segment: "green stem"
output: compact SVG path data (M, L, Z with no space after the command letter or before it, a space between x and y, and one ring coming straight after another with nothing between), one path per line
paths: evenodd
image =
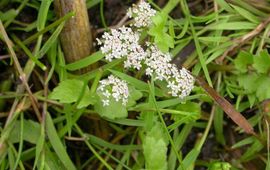
M154 104L160 120L162 124L167 136L169 140L173 150L175 153L178 160L180 164L181 167L182 163L181 165L182 160L181 157L178 152L173 140L169 133L165 122L160 111L156 102L155 96L153 85L154 87L154 83L152 78L151 80L151 84L149 84L151 95L150 95Z
M97 158L110 170L113 170L113 168L99 155L93 147L87 140L86 138L85 140L84 140L86 144L88 147ZM81 136L81 137L85 137L85 136L83 132L76 123L75 125L74 125L78 132Z

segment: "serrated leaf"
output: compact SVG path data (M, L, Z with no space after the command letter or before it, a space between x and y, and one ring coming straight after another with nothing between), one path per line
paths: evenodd
M62 81L57 87L53 89L53 91L49 96L50 99L59 100L60 103L72 103L77 102L82 92L84 93L82 98L80 102L77 106L77 108L80 108L88 106L88 105L93 103L93 99L92 101L91 98L90 91L88 85L84 90L84 82L80 80L76 79L69 79Z
M117 101L113 98L112 97L109 101L109 105L104 106L102 101L102 97L101 96L97 96L97 102L94 107L95 111L102 117L105 117L110 119L125 118L128 116L128 113L126 108L127 107L122 104L122 101Z
M241 72L247 72L247 66L251 64L253 64L253 55L245 51L241 51L238 55L234 61L234 62L236 69L240 71Z
M201 109L200 105L197 103L189 101L186 101L186 103L180 104L176 107L176 110L178 110L190 113L188 117L185 117L190 121L192 121L198 119L200 117ZM183 117L183 115L173 115L172 118L176 121L181 120ZM187 121L186 118L185 120Z
M154 37L154 41L155 43L161 51L166 52L170 51L169 50L169 48L173 48L174 46L174 41L173 37L168 34L167 31L168 30L165 26L165 25L167 22L167 14L160 12L162 13L159 13L152 18L153 23L154 23L152 27L149 29L148 34Z
M153 23L157 26L158 25L162 27L164 27L167 21L168 15L166 13L162 12L159 12L154 16L152 18Z
M128 86L129 92L129 96L127 106L128 107L134 106L136 104L136 100L139 100L143 95L140 91L136 90L134 86L130 86L130 85Z
M269 71L270 67L270 56L266 50L265 50L261 52L259 56L257 56L254 58L254 62L253 67L260 73L267 73Z
M151 130L151 131L147 133L143 142L143 152L145 159L146 165L146 169L149 170L166 170L167 168L167 145L165 139L164 141L164 137L165 135L159 130L163 128L158 124L156 124Z
M145 141L143 145L143 152L145 157L146 163L146 169L149 170L166 170L167 168L167 163L166 158L167 148L165 142L162 140L161 139L157 140L153 137L146 136Z
M173 48L174 46L174 41L173 36L172 38L169 34L165 33L160 33L158 37L155 37L155 42L159 49L163 52L168 52L169 50L169 48Z
M134 86L128 86L129 90L129 97L136 101L137 100L138 100L143 96L142 91L141 93L138 89L137 91Z
M162 139L167 145L169 141L168 140L166 136L166 132L164 130L164 128L163 128L161 123L155 123L155 124L150 131L147 132L147 135L154 137L156 140L161 139Z
M260 102L261 101L262 101L266 99L270 99L270 87L269 89L270 81L270 77L269 77L265 75L262 76L258 79L256 83L257 87L256 95Z
M257 81L257 80L259 77L258 75L254 74L244 74L246 75L241 75L237 77L237 80L240 86L244 88L247 92L248 93L254 93L256 90L258 86Z

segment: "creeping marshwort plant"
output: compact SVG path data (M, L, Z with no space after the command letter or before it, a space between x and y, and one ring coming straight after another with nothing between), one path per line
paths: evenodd
M206 1L174 0L161 1L157 0L149 0L119 1L112 3L102 0L77 0L73 1L57 0L0 0L0 96L0 170L11 169L48 169L67 170L85 169L134 170L138 169L153 170L190 170L199 169L216 170L261 169L270 170L270 87L270 57L269 53L270 11L270 0L210 0ZM90 13L91 24L100 27L92 32L98 34L97 46L93 45L91 31L78 25L84 24L87 28L89 18L82 19ZM77 7L66 5L71 13L57 15L53 2L60 3L59 10L63 9L65 3L81 5L86 3L87 7ZM73 38L75 34L89 35L89 39ZM82 47L85 41L87 48L68 48L74 44ZM76 61L68 60L70 54ZM39 14L35 18L30 14ZM198 86L194 88L195 79ZM85 14L80 14L83 8ZM98 21L99 16L102 22Z
M134 68L140 70L144 66L146 75L150 76L155 80L166 81L169 92L172 96L182 98L188 96L193 88L194 80L193 76L184 68L179 70L174 64L170 63L172 56L168 53L164 53L158 49L159 48L155 45L147 41L145 46L146 50L139 43L140 33L132 30L132 28L123 26L117 29L111 29L110 31L103 34L101 39L97 39L98 45L101 45L100 49L105 56L105 59L111 62L114 58L115 59L125 58L124 65L125 68ZM151 25L151 18L156 14L156 10L151 9L151 5L143 1L140 1L139 5L135 5L128 10L128 16L134 17L134 24L130 25L138 28L142 27L146 27ZM108 100L103 100L104 104L108 105Z

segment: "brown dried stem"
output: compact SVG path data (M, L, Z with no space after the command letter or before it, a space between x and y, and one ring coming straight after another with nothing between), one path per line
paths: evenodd
M36 115L39 121L41 121L41 116L40 112L38 108L38 104L37 100L33 94L28 84L26 76L21 66L20 65L19 61L13 49L13 44L9 38L1 21L0 19L0 31L8 48L10 55L14 62L15 67L19 74L21 81L29 95L30 100L31 100L32 105ZM9 118L11 116L10 114Z
M62 46L65 56L66 62L71 63L77 61L90 55L92 51L92 35L86 5L85 0L56 0L54 1L55 11L58 16L58 17L62 17L73 10L75 12L75 16L66 21L66 23L61 33L60 37ZM91 69L91 67L90 66L87 70Z
M214 100L223 110L233 121L247 133L249 134L256 135L251 124L247 121L245 117L244 117L237 111L235 109L228 101L221 96L212 88L208 85L207 84L203 79L199 77L195 77L198 84L211 96Z
M270 17L268 18L263 22L258 25L255 29L243 36L234 40L232 41L234 41L234 45L233 45L224 52L223 55L216 59L218 60L215 60L219 63L222 63L226 56L230 53L236 50L236 49L241 47L260 33L261 33L264 28L270 23Z

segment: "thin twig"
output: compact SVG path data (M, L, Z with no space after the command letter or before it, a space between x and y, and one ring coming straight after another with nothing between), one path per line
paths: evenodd
M217 63L222 63L225 58L228 54L236 49L241 47L245 44L250 40L259 34L270 22L270 17L268 18L263 22L258 25L255 29L243 36L239 38L237 38L234 40L232 41L234 41L234 45L233 45L224 52L223 55L216 59Z
M87 139L84 137L75 137L69 136L65 136L65 140L66 139L70 141L84 141Z
M42 118L42 122L45 127L45 125L46 118L48 103L47 104L48 95L48 85L47 83L43 83L44 89L44 95L45 99L43 103ZM46 69L45 72L44 81L42 82L46 82L46 80L48 77L48 72Z
M41 115L39 110L38 107L37 100L34 95L33 95L31 90L27 82L25 73L23 71L22 67L21 67L17 57L14 50L13 49L13 44L9 38L6 32L1 20L0 21L0 32L1 32L6 44L8 47L10 54L10 55L14 62L16 70L17 70L20 76L21 81L29 95L29 97L31 101L33 108L39 121L41 121L42 120L40 115Z
M10 55L1 55L0 58L0 60L4 60L5 59L10 58Z

